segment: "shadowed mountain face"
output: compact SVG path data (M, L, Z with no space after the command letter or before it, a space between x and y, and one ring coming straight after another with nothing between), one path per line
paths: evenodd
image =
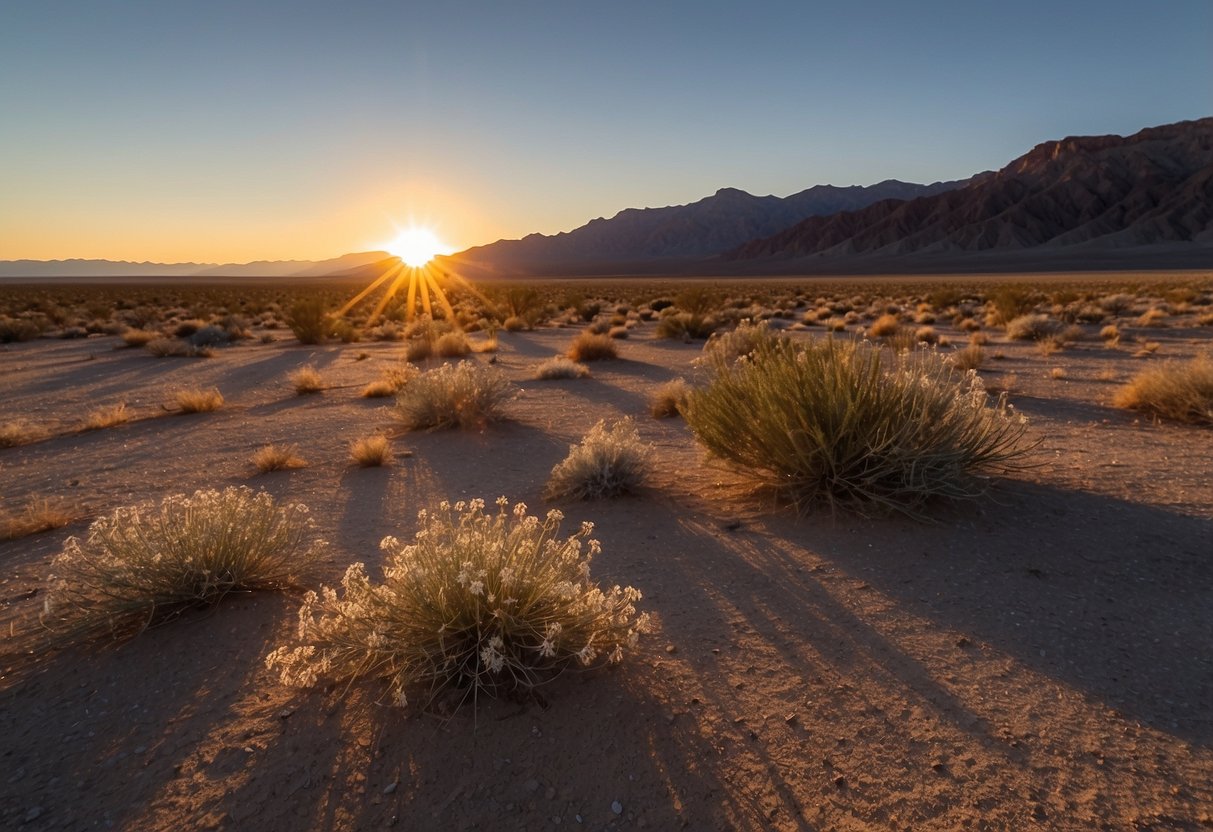
M905 199L946 191L964 183L951 182L922 185L890 180L870 186L837 187L823 184L784 198L754 195L727 187L697 202L679 206L623 210L610 219L598 218L572 231L549 236L534 233L520 240L506 240L470 249L455 256L454 261L508 271L550 266L570 267L642 261L709 258L749 240L768 235L811 216L862 208L880 200Z
M1066 250L1070 245L1097 251L1181 243L1213 244L1213 117L1142 130L1131 136L1074 137L1043 143L996 173L975 177L965 187L907 201L888 200L854 211L810 218L771 236L744 244L725 254L727 260L861 254L893 255Z

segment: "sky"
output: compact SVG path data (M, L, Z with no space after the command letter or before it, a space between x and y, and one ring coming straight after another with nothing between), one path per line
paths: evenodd
M426 224L454 250L536 232L554 234L627 208L688 203L727 187L782 197L816 184L865 185L891 178L920 182L956 179L1001 166L1043 141L1074 135L1119 133L1213 114L1213 4L1206 0L1067 2L608 2L452 2L83 0L6 0L0 7L0 259L98 258L164 262L243 262L268 259L320 259L381 247L401 229Z

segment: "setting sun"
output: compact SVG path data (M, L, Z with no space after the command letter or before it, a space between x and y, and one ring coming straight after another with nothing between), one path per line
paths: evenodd
M430 229L422 227L412 227L401 232L386 248L390 253L398 257L409 267L421 267L438 255L451 253L451 249L440 241Z

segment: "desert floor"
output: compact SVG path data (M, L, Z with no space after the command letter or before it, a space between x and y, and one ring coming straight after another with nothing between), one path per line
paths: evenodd
M595 363L588 380L532 381L533 365L568 346L572 328L501 334L497 364L520 389L504 421L477 432L395 433L396 461L385 468L359 469L349 459L350 440L394 428L391 399L360 399L360 388L402 360L398 342L301 346L292 338L220 348L210 359L157 359L110 336L13 344L0 347L1 415L67 426L98 405L127 402L136 422L0 450L0 495L9 511L42 497L69 505L85 518L67 528L0 543L0 619L11 643L38 617L51 558L98 513L175 493L242 483L309 506L331 548L325 582L334 585L352 560L378 568L382 536L411 537L418 509L445 499L506 496L541 514L547 473L597 420L633 416L652 451L649 483L639 496L562 505L569 533L590 519L604 550L594 563L595 579L639 587L656 626L621 666L562 675L534 702L490 701L443 716L387 707L379 682L306 691L283 687L262 660L292 632L296 597L252 594L145 632L123 645L57 655L36 672L0 679L0 827L15 829L838 829L1191 829L1213 827L1213 434L1206 428L1159 423L1110 406L1112 392L1148 362L1190 356L1213 341L1211 327L1153 330L1158 353L1143 358L1087 340L1046 357L1028 343L992 338L981 374L1030 418L1034 468L994 480L985 500L933 507L934 524L819 512L800 518L769 504L733 473L707 462L682 420L650 418L647 399L662 381L693 374L702 345L656 340L650 323L620 342L621 360ZM218 386L228 404L213 414L175 415L161 409L173 389ZM272 441L296 443L308 467L258 476L248 457ZM331 389L297 397L286 375L310 362Z

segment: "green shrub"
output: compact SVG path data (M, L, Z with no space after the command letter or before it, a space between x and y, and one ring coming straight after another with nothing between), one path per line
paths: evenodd
M1186 363L1167 362L1159 366L1147 369L1137 375L1114 396L1114 404L1118 407L1136 410L1172 420L1194 424L1213 424L1213 360L1206 356L1199 356Z
M933 350L895 354L870 343L826 339L800 344L780 336L762 340L745 361L715 360L709 385L692 392L683 414L698 440L714 454L771 485L802 508L820 501L856 509L885 508L920 517L918 509L930 497L972 498L982 491L973 472L996 466L1009 467L1027 451L1020 444L1027 425L1001 400L992 408L976 373L959 375Z
M635 614L640 593L631 587L602 590L589 579L589 566L600 545L589 538L593 526L585 522L577 534L560 539L561 513L550 511L545 522L527 514L523 503L510 507L501 497L496 514L485 514L483 500L440 505L436 512L420 511L420 529L411 545L386 537L380 546L387 554L384 583L373 584L361 563L352 564L342 580L343 596L331 589L308 594L299 615L299 645L279 647L266 658L267 667L279 669L283 683L310 687L322 678L344 681L366 676L388 679L394 703L406 705L410 694L418 692L427 704L444 689L462 690L461 701L484 694L529 691L569 666L619 661L648 627L647 616Z
M469 361L464 361L454 365L445 364L411 379L398 393L395 414L408 430L457 427L462 428L475 428L500 419L502 406L512 397L512 387L500 371Z
M313 525L304 506L295 504L279 506L267 492L255 493L247 487L230 487L221 492L209 490L166 498L160 505L121 508L93 522L85 539L70 538L52 564L51 589L42 620L59 639L68 641L110 635L128 635L189 608L214 604L230 592L295 587L310 574L325 544L313 539Z
M650 449L640 443L634 423L630 418L624 418L608 429L604 421L599 421L578 444L571 446L568 456L553 468L545 490L545 498L578 500L603 498L634 492L643 481Z

